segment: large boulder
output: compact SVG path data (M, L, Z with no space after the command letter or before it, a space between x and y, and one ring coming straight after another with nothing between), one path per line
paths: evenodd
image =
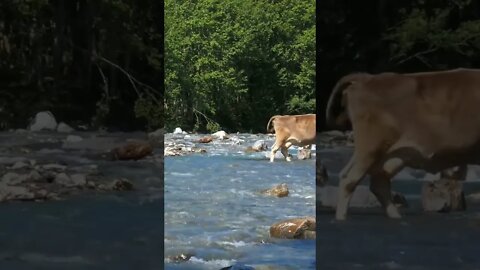
M37 113L34 119L30 125L29 128L30 131L51 130L55 130L57 126L57 122L55 118L51 112L47 111L45 111Z
M182 134L183 132L181 128L179 127L175 128L175 129L173 133L174 134Z
M303 217L301 218L297 218L289 219L278 222L274 224L270 227L270 236L275 238L292 239L316 239L316 222L315 217Z

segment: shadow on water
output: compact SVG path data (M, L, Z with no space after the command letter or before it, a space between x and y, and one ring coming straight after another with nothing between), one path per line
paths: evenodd
M406 196L410 208L402 209L403 217L400 221L388 219L381 208L350 208L347 220L343 222L334 221L334 209L318 207L317 214L317 265L318 269L414 269L422 270L431 269L480 269L479 245L480 241L480 204L470 202L467 206L467 211L447 213L431 213L423 212L421 204L420 192L423 181L414 178L404 179L398 178L393 180L393 190L401 192ZM347 162L351 152L345 149L339 148L337 152L331 149L318 151L318 156L327 167L332 185L338 185L338 173ZM464 189L467 194L472 191L478 191L480 187L479 182L466 182ZM361 183L366 186L369 180L365 179Z

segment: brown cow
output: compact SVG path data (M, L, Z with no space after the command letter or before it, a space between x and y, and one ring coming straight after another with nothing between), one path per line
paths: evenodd
M354 136L354 154L340 174L339 195L335 219L342 220L346 218L348 205L353 191L357 185L366 174L370 175L370 188L384 207L389 218L401 218L400 214L392 202L390 179L404 167L410 167L424 170L431 173L436 173L457 166L465 170L467 164L480 164L480 70L470 69L457 69L446 71L404 74L386 73L376 75L368 74L351 74L340 79L333 91L327 106L327 123L335 122L334 109L341 102L352 125ZM343 114L336 119L346 119Z
M288 148L294 145L302 147L311 147L311 145L315 143L316 133L316 114L307 114L305 115L276 115L271 117L267 124L267 131L270 132L274 131L276 135L276 139L271 151L270 162L274 162L275 153L280 149L286 160L291 162L291 158L288 152ZM271 123L272 123L273 129L269 129Z

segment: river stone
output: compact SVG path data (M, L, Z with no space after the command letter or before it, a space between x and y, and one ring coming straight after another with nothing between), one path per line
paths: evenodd
M64 122L60 122L57 127L57 132L64 133L69 133L74 131L74 129L65 123Z
M69 143L73 143L82 141L84 139L80 136L76 135L68 135L65 141Z
M225 140L223 139L228 139L229 137L227 133L225 131L221 130L222 131L218 131L212 134L212 136L218 139Z
M297 158L300 160L311 159L312 155L311 154L311 150L309 149L304 149L302 148L298 150L297 154Z
M325 167L322 163L320 159L317 159L316 170L316 186L319 187L323 187L328 181L328 175L327 171Z
M28 165L27 163L22 161L20 161L16 162L13 166L12 164L11 169L21 169L27 167L29 167L29 163Z
M2 176L1 183L7 185L16 185L20 184L24 182L28 179L28 175L19 174L12 172L8 172Z
M462 188L462 182L454 180L448 179L441 179L436 181L424 183L422 187L422 206L425 211L431 211L444 212L460 210L465 210L466 206L465 197Z
M26 188L21 186L13 186L5 185L4 183L0 183L0 202L2 202L12 200L31 200L35 198L35 194L30 191Z
M263 140L257 140L253 145L251 148L253 149L251 150L258 152L263 151L268 149L268 147L265 141Z
M121 179L116 179L109 183L106 187L109 190L122 191L126 191L133 190L133 184L128 180L124 178L119 178Z
M183 132L181 128L179 127L175 128L175 129L173 133L174 134L182 134Z
M72 183L76 186L82 186L86 185L87 181L86 180L86 175L84 174L74 174L70 176Z
M209 142L213 141L213 137L211 136L207 136L200 138L198 141L198 143L211 143Z
M284 183L277 185L269 189L262 190L261 193L262 194L272 196L280 197L284 197L288 196L289 192L289 190L286 184Z
M315 217L303 217L301 218L297 218L289 219L275 223L270 228L270 236L275 238L298 239L316 239L316 222Z
M350 203L351 207L367 208L376 207L380 207L381 205L376 197L370 190L368 186L358 185L353 193ZM336 208L338 196L338 187L326 185L318 188L317 191L317 198L322 206ZM392 199L394 203L397 207L408 207L407 202L403 194L393 191L392 194Z
M65 173L58 173L55 177L54 182L63 186L69 187L74 186L74 184L71 178Z
M153 148L151 144L147 142L142 142L138 141L140 142L133 142L127 143L127 144L120 147L116 147L111 151L115 160L138 160L143 158L153 153Z
M41 168L45 170L61 171L65 171L67 167L67 166L59 164L53 163L51 164L47 164L41 165Z
M182 254L174 256L171 256L167 257L168 260L175 263L185 262L189 260L191 260L189 259L195 255L187 253L182 253Z
M51 130L55 130L57 126L57 122L55 118L51 112L47 111L44 111L42 112L37 113L34 119L29 128L30 131Z

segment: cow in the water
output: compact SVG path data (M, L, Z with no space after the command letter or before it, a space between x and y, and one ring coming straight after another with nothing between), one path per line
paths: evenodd
M315 142L316 136L316 114L306 114L304 115L276 115L271 117L267 124L267 132L275 132L275 142L271 150L270 162L274 161L275 154L279 149L287 161L291 161L291 157L288 152L288 148L293 145L297 146L310 148ZM270 124L272 124L272 128L270 128Z
M336 212L336 219L341 220L346 219L349 201L355 188L366 174L370 175L370 189L385 208L386 214L391 218L401 218L400 213L392 201L390 179L405 167L422 169L431 173L445 172L458 165L461 171L466 170L466 164L480 164L480 70L472 69L457 69L445 71L403 74L385 73L375 75L362 73L347 75L339 80L330 97L327 107L327 122L339 125L338 119L349 120L352 126L354 138L354 152L352 158L340 173L339 194Z

